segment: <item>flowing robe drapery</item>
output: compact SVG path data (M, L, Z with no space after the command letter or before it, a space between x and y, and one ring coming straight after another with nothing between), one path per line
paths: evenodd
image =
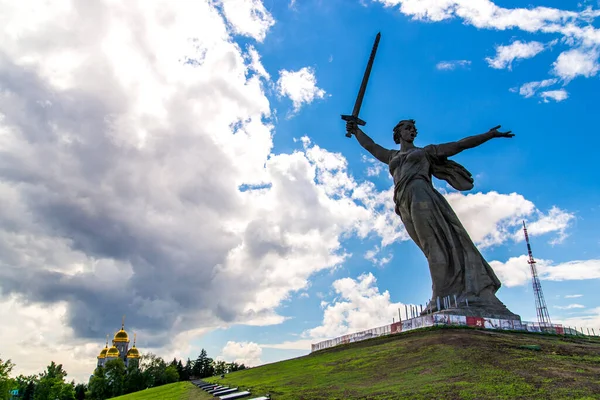
M432 175L445 180L458 190L470 190L473 186L473 180L470 173L463 166L438 155L438 146L433 145L423 148L414 148L406 152L394 151L390 154L389 169L395 184L394 197L396 213L400 216L409 235L423 252L428 260L432 280L433 298L456 295L462 298L480 295L485 290L494 293L502 286L494 272L473 243L467 232L446 199L434 188L431 179Z

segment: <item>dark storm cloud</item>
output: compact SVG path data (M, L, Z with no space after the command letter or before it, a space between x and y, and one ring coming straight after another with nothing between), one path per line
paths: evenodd
M67 240L72 251L84 254L90 260L115 259L122 270L112 270L113 277L99 286L94 283L103 271L70 274L46 270L47 265L24 263L8 245L0 246L0 285L3 294L17 294L28 301L46 303L68 301L69 322L79 337L102 337L107 326L116 326L118 315L129 312L128 323L142 329L167 332L177 315L204 309L212 310L213 319L233 321L239 313L239 305L227 305L227 300L218 300L219 294L211 290L215 266L224 263L227 253L238 241L220 226L220 216L234 207L223 176L218 173L227 169L222 152L204 138L178 132L178 136L161 143L154 159L136 149L114 143L107 117L123 110L126 102L110 102L81 90L56 91L51 89L32 71L17 67L3 55L0 59L0 82L4 95L0 97L3 125L16 132L19 139L11 148L0 148L0 180L16 188L28 214L20 220L0 210L0 220L13 222L4 226L17 234L34 234L21 224L25 219L36 226L36 233ZM194 166L194 179L173 186L170 181L180 179L176 158L187 145L198 150L195 161L207 168ZM199 225L189 226L185 213L192 214ZM73 136L70 144L60 142L64 133ZM175 196L162 196L161 190L176 191ZM181 121L173 128L186 129L187 122ZM196 320L188 318L189 329ZM40 260L45 260L48 255L38 254ZM159 219L171 219L165 224Z
M332 204L324 204L310 164L304 154L272 155L271 127L264 119L271 111L260 80L243 64L254 62L227 35L226 22L209 1L192 3L200 23L167 1L162 7L173 14L173 21L151 6L111 4L112 9L95 1L66 5L66 10L46 9L34 23L22 18L23 10L6 9L17 20L9 31L0 33L0 70L0 297L17 296L23 303L66 304L66 321L77 337L103 339L108 326L117 330L121 315L126 314L129 329L143 331L146 345L163 346L181 332L242 323L266 324L283 320L273 312L290 291L303 289L310 274L339 262L337 237L343 229L350 229L351 217L331 212ZM242 186L265 185L263 193L239 192ZM191 65L175 61L202 57L202 64ZM346 209L356 217L356 210L347 202Z

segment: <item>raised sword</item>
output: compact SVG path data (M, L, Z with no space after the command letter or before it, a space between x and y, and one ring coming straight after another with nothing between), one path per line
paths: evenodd
M366 125L366 122L358 117L364 96L374 60L379 42L380 41L381 33L379 32L376 36L375 40L367 65L357 97L355 103L353 111L351 115L341 115L342 119L348 122L355 122L359 125L363 126ZM351 137L352 135L347 132L345 137Z

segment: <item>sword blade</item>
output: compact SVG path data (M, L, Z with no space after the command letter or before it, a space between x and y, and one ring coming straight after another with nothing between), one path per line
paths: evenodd
M376 36L374 44L370 55L364 75L361 84L354 107L352 114L353 117L358 117L362 103L366 90L367 85L375 57L380 39L381 33L379 32Z

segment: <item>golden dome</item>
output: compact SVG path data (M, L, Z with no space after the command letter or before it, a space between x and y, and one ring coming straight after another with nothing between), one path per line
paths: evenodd
M101 359L106 358L106 355L108 351L108 348L107 347L102 350L97 358Z
M139 358L141 357L139 351L136 347L135 342L136 344L136 335L134 332L134 342L132 348L128 350L126 357L129 358Z
M128 334L125 332L123 328L120 330L114 335L113 342L129 342Z
M141 357L138 349L134 346L132 348L128 350L126 357L129 358L139 358Z
M129 341L128 334L125 332L124 327L124 322L125 316L123 316L122 325L121 330L120 330L114 335L113 342L125 342L129 343Z
M108 336L107 334L105 348L102 350L97 358L100 359L106 358L106 355L108 351Z
M118 349L113 345L107 352L106 354L106 358L115 358L119 357L120 353Z

